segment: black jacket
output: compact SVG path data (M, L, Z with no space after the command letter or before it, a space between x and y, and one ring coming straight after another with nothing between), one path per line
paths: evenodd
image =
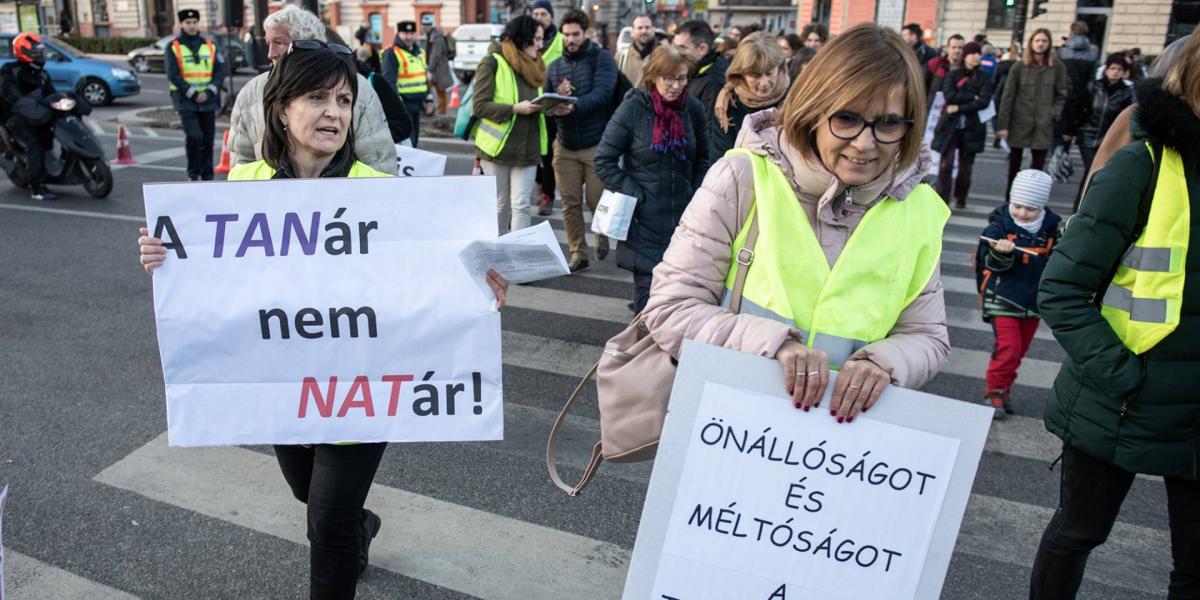
M711 122L714 117L714 109L717 97L726 82L726 72L729 66L729 61L723 55L711 50L697 65L696 73L688 85L688 93L699 100L705 112L706 118ZM715 155L714 160L720 155Z
M1094 78L1099 54L1092 48L1090 39L1084 35L1072 35L1059 51L1059 57L1065 66L1067 75L1067 97L1062 122L1067 125L1079 119L1079 113L1084 111L1089 99L1089 84Z
M18 61L12 61L0 67L0 125L4 124L11 115L14 106L20 98L27 97L36 98L40 104L45 104L48 98L57 93L48 74L43 70Z
M549 66L545 91L553 93L563 79L569 80L573 89L572 95L577 98L573 111L566 116L554 118L557 123L557 139L566 149L578 151L596 146L600 141L609 118L608 108L612 102L617 79L617 68L613 57L588 40L574 56L565 52Z
M689 95L681 113L687 136L686 158L681 160L672 154L655 152L652 148L654 114L650 93L641 87L628 93L606 128L594 159L595 170L607 189L636 197L638 201L627 241L620 244L617 251L617 266L637 273L648 274L660 262L678 223L694 192L700 185L710 163L704 113L699 101ZM623 158L623 169L617 162Z
M717 120L715 114L708 118L709 155L712 162L724 156L727 151L733 148L746 116L759 111L779 107L787 95L782 96L777 103L759 108L753 109L742 103L735 93L731 93L732 104L727 110L727 116L729 120L728 130L722 130L721 125Z
M979 120L978 113L989 106L993 96L992 76L978 68L971 72L962 69L951 71L944 81L942 89L945 99L946 105L956 105L960 108L957 113L952 114L945 112L941 115L935 131L934 139L931 148L938 152L945 152L956 129L965 129L964 144L959 151L976 154L982 152L985 146L987 125Z
M177 111L216 112L221 106L219 96L225 73L225 64L218 47L214 44L214 53L211 81L205 89L194 88L184 79L173 49L173 43L168 43L164 51L164 63L167 80L177 88L171 94L174 107ZM202 35L188 36L181 33L176 39L191 51L193 56L197 56L201 48L208 41ZM199 92L205 92L208 96L205 102L199 103L194 100Z
M369 82L379 98L389 129L393 142L398 144L411 138L413 123L409 112L394 86L390 84L379 73L368 72L363 75L368 78ZM369 69L366 63L360 62L360 74L365 68Z
M1125 80L1120 80L1114 84L1109 84L1105 78L1092 81L1089 85L1089 101L1084 104L1073 121L1069 122L1067 134L1078 137L1080 145L1090 148L1098 148L1106 132L1120 113L1134 102L1134 89L1132 84Z
M984 321L990 321L993 316L1011 316L1025 318L1037 317L1037 298L1039 281L1055 244L1060 236L1061 217L1047 208L1042 227L1035 236L1019 226L1011 216L1008 204L1002 204L989 215L989 223L981 235L993 239L1009 239L1019 247L1036 250L1040 253L1036 257L1017 251L1006 256L993 251L987 242L981 240L977 249L975 263L977 288L982 296Z

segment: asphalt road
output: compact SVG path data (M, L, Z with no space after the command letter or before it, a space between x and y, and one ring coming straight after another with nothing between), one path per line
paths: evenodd
M143 212L141 186L147 182L184 180L182 144L176 131L134 131L132 145L142 165L117 171L115 192L105 201L65 187L56 202L35 203L0 177L0 481L11 486L3 527L8 592L13 600L51 598L299 598L305 595L308 560L301 505L292 500L267 448L166 449L163 386L148 277L138 267L134 240ZM497 443L391 445L367 504L386 518L372 551L373 565L359 588L359 598L484 599L618 598L651 470L649 464L605 465L585 495L569 499L548 482L542 460L546 433L554 416L602 345L627 322L632 280L608 259L584 274L516 287L503 314L507 439ZM1057 442L1040 425L1046 391L1064 354L1044 330L1036 339L1015 390L1016 416L993 426L942 596L951 600L1024 599L1036 542L1056 503L1059 472L1047 468L1057 455ZM971 208L956 213L947 230L942 264L954 351L950 365L924 390L969 401L978 400L992 337L976 311L968 252L1003 189L1003 158L991 150L978 160ZM1164 599L1170 566L1165 493L1160 479L1137 479L1109 544L1094 553L1081 598L1107 600ZM567 477L577 476L598 430L593 393L568 423L560 465ZM466 174L472 161L468 147L429 143L426 148L450 152L449 173ZM1056 186L1052 207L1069 207L1076 183ZM116 147L112 127L100 122L105 147ZM562 233L557 211L550 223Z

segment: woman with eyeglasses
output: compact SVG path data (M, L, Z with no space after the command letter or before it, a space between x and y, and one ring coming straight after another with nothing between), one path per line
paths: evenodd
M689 206L654 276L649 302L643 315L651 337L676 358L685 338L777 359L782 364L787 390L796 409L820 407L831 369L840 370L828 408L839 423L848 422L875 404L887 384L916 388L930 380L945 362L950 351L939 266L942 230L950 214L947 205L922 179L931 166L930 152L921 144L926 114L924 76L915 56L897 32L868 23L855 26L827 43L803 71L781 107L749 115L736 148L715 162ZM731 310L739 264L748 265L741 286L740 311Z
M356 70L349 47L310 40L296 40L271 73L264 91L264 110L266 125L262 160L237 166L229 173L229 180L250 180L341 177L360 178L389 177L356 160L352 124L353 108L358 95ZM275 445L274 449L280 468L294 496L307 505L307 536L310 541L310 598L315 599L354 599L358 577L367 569L369 544L381 527L381 518L363 507L387 443L351 443L347 444ZM166 256L165 248L143 228L138 241L142 264L148 273L162 264ZM491 270L487 277L500 305L504 305L507 281Z
M653 269L660 262L683 213L709 166L707 124L702 103L685 91L693 61L672 46L661 45L651 53L645 65L640 86L628 92L606 127L594 159L595 170L607 189L638 198L627 241L618 243L616 259L619 267L633 272L635 287L631 308L636 314L644 308L649 295Z

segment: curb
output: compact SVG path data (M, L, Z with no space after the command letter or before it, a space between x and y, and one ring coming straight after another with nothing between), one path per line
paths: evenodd
M163 110L174 111L173 105L152 107L142 107L125 111L107 121L127 126L133 126L177 130L182 130L182 124L177 120L167 120L143 117L139 113L152 110ZM221 130L230 129L228 121L217 120L216 129Z

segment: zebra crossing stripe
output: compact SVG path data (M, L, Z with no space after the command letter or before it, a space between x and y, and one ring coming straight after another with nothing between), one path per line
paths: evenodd
M5 583L8 594L15 600L22 598L44 598L58 600L137 600L137 597L94 581L90 580L8 548L4 553Z
M366 504L383 518L383 529L371 546L371 565L486 600L526 600L559 598L620 599L630 552L613 544L378 484L373 486ZM307 546L304 506L291 496L273 457L237 447L168 449L164 433L96 476L95 480L148 498Z

